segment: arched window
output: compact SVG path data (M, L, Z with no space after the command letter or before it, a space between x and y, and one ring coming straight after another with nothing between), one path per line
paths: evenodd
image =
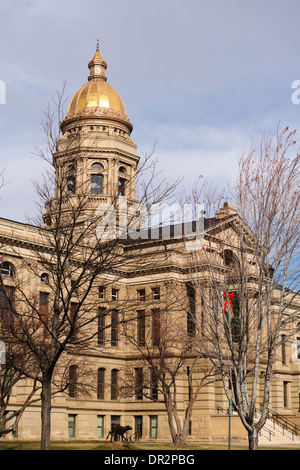
M14 277L14 269L12 265L8 262L3 262L1 265L1 275L12 277Z
M105 369L103 368L99 368L98 371L97 390L97 398L100 399L104 400L105 384Z
M126 168L124 166L120 166L119 171L120 172L125 174L126 172Z
M41 284L42 283L48 284L49 282L49 277L47 273L42 273L40 277Z
M93 163L91 167L92 169L96 169L103 170L104 168L102 164L98 162L94 163Z
M92 174L91 177L91 193L94 194L103 194L103 176L100 174Z
M118 398L118 377L119 371L116 369L112 369L111 372L111 400L117 400Z
M73 365L69 367L69 397L72 398L76 398L76 394L77 382L78 369L76 365Z

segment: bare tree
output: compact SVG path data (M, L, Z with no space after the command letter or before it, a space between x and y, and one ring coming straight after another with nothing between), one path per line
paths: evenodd
M215 381L215 376L213 368L203 368L202 355L193 351L187 343L178 336L178 330L186 329L186 311L190 309L185 283L179 286L173 282L168 282L163 304L164 308L154 308L153 303L146 302L143 310L138 311L138 315L134 322L122 322L122 333L131 346L133 358L123 371L121 394L125 396L134 396L138 400L145 398L154 402L163 401L167 414L169 428L173 445L185 446L189 430L193 407L202 388ZM191 340L195 331L190 331ZM176 299L171 293L177 292Z
M30 251L25 253L17 245L12 247L14 254L18 256L23 274L14 278L16 301L10 303L12 314L18 320L20 328L14 331L15 340L25 345L34 357L37 365L36 374L29 373L26 375L41 384L41 415L42 421L41 448L46 450L50 448L51 425L51 410L53 390L64 390L70 383L70 377L64 372L70 366L63 352L68 351L68 357L78 359L81 352L89 350L96 332L95 323L98 317L98 287L103 278L116 282L125 263L133 270L135 260L128 260L119 245L125 242L121 232L109 238L105 230L107 223L99 236L99 226L105 217L105 213L92 210L90 192L85 183L77 183L75 192L70 173L72 171L66 163L66 155L76 147L77 154L83 146L87 145L82 136L77 134L66 139L64 150L59 153L58 146L61 135L60 122L63 115L64 91L57 93L53 111L51 106L45 111L42 127L45 137L45 148L36 149L37 155L49 164L49 169L44 173L42 182L35 183L38 198L37 203L39 210L38 216L31 221L35 228L35 239L31 245ZM164 182L154 183L157 176L156 167L151 151L141 163L137 173L140 180L140 205L159 202L173 195L178 183L170 184ZM137 215L135 210L127 219L125 230L136 220ZM112 207L119 207L119 191L112 200ZM38 279L43 283L43 291L37 293L35 287ZM75 363L73 365L71 382L74 386ZM132 180L126 181L128 186L135 184L136 175ZM87 382L88 373L85 365L84 375ZM143 178L148 178L149 184L145 183ZM90 151L94 150L89 141Z
M253 150L240 157L239 172L236 188L231 187L237 210L227 201L214 217L207 217L203 248L188 255L194 285L202 302L201 321L196 319L197 341L193 342L193 348L204 353L221 377L227 398L231 401L249 435L249 449L258 449L258 432L265 425L269 406L272 374L277 350L285 342L292 341L299 330L299 220L299 154L292 152L295 144L294 133L286 129L263 139L258 154ZM194 194L195 200L204 199L208 215L213 204L219 205L223 196L217 199L205 185ZM261 404L260 413L257 418L258 404Z
M10 311L10 307L3 293L3 289L1 289L0 308L0 327L1 349L0 372L0 438L16 429L25 409L31 404L39 400L38 392L39 388L36 380L30 382L26 382L27 374L30 373L34 375L35 364L31 355L24 345L19 342L16 342L14 336L11 332L11 328L19 328L18 324L12 325L13 318ZM23 381L25 398L21 405L17 406L15 404L12 410L10 406L11 397L14 392L14 386L21 381Z

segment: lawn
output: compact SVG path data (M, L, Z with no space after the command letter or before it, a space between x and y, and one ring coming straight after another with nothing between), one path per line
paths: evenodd
M218 450L228 450L228 443L220 444L190 443L185 447L175 447L166 442L143 442L113 443L102 441L83 441L69 440L67 441L51 441L51 450L64 450L93 450L114 451L125 450L136 451L140 450L151 451L158 451L162 450L167 451L181 450L181 451ZM0 450L40 450L40 441L18 441L0 440ZM260 448L260 450L300 450L300 447L277 447L273 446L267 447L265 446ZM237 445L231 444L231 450L248 450L247 445Z

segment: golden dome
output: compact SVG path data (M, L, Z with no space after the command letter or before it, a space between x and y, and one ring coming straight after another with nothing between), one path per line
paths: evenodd
M98 117L106 119L110 118L124 122L132 129L132 126L126 115L124 103L119 95L112 86L107 83L105 72L107 65L99 51L99 44L97 41L97 48L95 53L88 65L90 72L87 83L81 86L74 95L69 104L66 115L65 123L70 120L77 119L81 117Z
M108 108L119 112L126 115L124 103L118 93L108 83L103 80L91 80L80 88L73 97L69 105L67 112L68 117L76 112L82 112L91 108Z

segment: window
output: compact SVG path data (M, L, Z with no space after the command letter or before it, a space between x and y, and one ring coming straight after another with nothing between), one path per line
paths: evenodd
M118 311L114 310L111 313L111 346L116 347L117 347L118 343Z
M285 341L286 339L286 335L281 335L281 353L282 365L286 365L286 345Z
M73 365L69 367L69 398L76 398L77 379L77 366L75 365Z
M70 311L70 327L72 328L73 332L71 337L71 341L76 341L77 337L76 326L76 320L78 313L78 304L75 302L71 302Z
M143 368L135 368L135 396L136 400L143 400Z
M97 415L97 437L99 438L103 438L104 436L104 415Z
M118 194L121 196L125 196L125 182L126 182L124 178L119 178L118 183Z
M96 169L103 170L104 168L102 164L98 162L94 163L93 163L91 167L92 169Z
M188 336L193 337L195 334L196 326L195 319L196 321L195 314L195 289L193 285L187 282L186 286L188 301L187 323L187 332Z
M76 178L74 176L70 176L67 181L67 193L68 195L72 195L75 194L76 188Z
M140 301L145 301L146 297L146 294L145 289L139 289L141 290L137 290L137 300Z
M113 287L112 292L112 301L118 301L119 299L119 291L118 289L114 289Z
M124 166L120 166L119 171L120 173L124 173L125 175L126 171L126 168Z
M143 310L139 310L137 313L137 336L138 346L140 347L144 347L145 345L145 311Z
M40 282L45 284L49 284L49 277L47 273L42 273L40 277Z
M45 322L47 318L48 312L49 294L44 292L40 292L39 299L39 312L40 320L43 322Z
M111 415L111 430L114 424L115 425L120 425L120 418L122 418L118 415ZM115 440L114 436L113 435L113 440L119 441L121 436L117 435Z
M150 416L150 438L155 439L157 438L158 424L158 417L157 415L155 416Z
M111 400L117 400L118 398L118 377L119 371L116 369L112 369L111 374Z
M100 345L104 346L105 344L105 327L106 313L106 309L104 308L99 308L98 319L98 345Z
M92 174L91 177L91 193L94 194L103 194L103 176L100 174Z
M138 440L142 438L143 430L143 416L134 416L135 420L135 439Z
M97 386L97 399L102 400L104 400L105 388L105 370L104 368L100 368L98 369Z
M12 265L8 262L3 262L1 265L1 275L5 276L14 277L14 270Z
M106 292L105 287L101 286L99 286L99 299L104 300L105 300L106 294Z
M231 325L232 334L233 338L233 341L237 341L240 334L240 330L239 307L239 300L237 292L228 292L224 291L224 304L223 308L227 315L228 321Z
M297 350L297 359L300 359L300 338L298 337L296 338Z
M160 316L160 310L158 309L153 309L152 312L152 342L153 346L158 346L160 342L161 327Z
M150 387L151 385L150 395L152 399L152 400L157 401L158 399L158 378L155 370L151 368L150 373Z
M154 287L156 288L152 288L152 300L155 301L160 300L160 288L158 287Z
M10 286L5 286L5 293L3 289L4 288L0 288L0 317L1 323L3 328L6 329L10 328L13 324L13 320L12 311L10 303L13 302L14 298L14 288Z
M76 424L76 415L74 414L69 414L68 417L68 434L70 438L74 438L76 433L75 434Z
M288 381L284 381L283 384L283 404L284 408L288 408L289 404L289 383Z

